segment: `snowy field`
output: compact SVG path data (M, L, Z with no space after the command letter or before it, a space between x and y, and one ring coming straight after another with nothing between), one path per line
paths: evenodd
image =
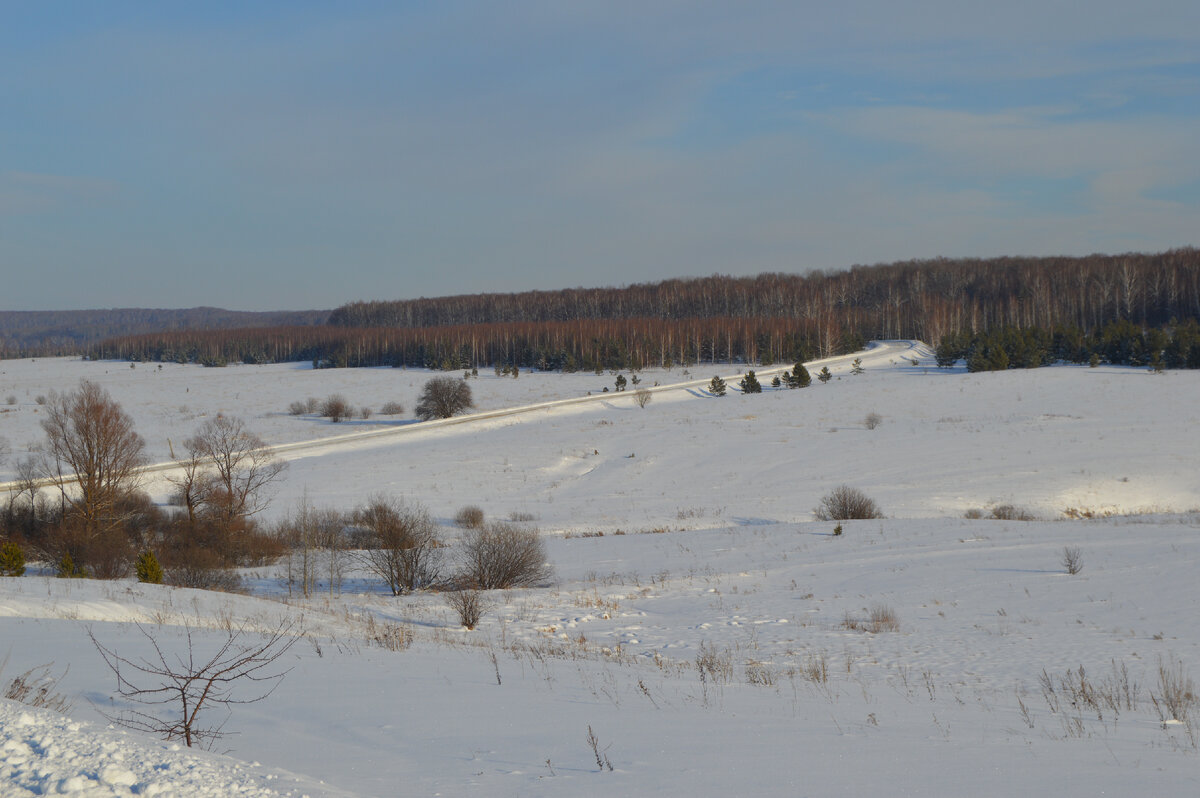
M645 408L612 391L614 375L522 373L516 380L487 373L471 381L479 413L592 395L594 399L446 425L412 423L411 409L428 372L384 369L314 371L297 365L221 368L50 360L0 362L0 434L13 449L0 480L40 437L38 397L95 379L132 415L154 461L165 461L209 414L238 414L289 461L267 519L292 513L301 500L346 511L381 492L424 503L454 540L453 516L463 505L479 505L490 518L527 517L545 534L555 578L544 588L500 592L476 631L464 631L438 594L394 598L364 577L306 600L289 596L278 569L248 572L246 596L32 576L0 579L0 682L48 662L72 704L68 717L0 700L0 795L594 795L1195 795L1200 787L1200 703L1175 714L1166 709L1159 669L1200 679L1200 401L1200 373L1076 367L980 374L935 369L929 351L892 342L863 355L864 374L851 374L849 357L828 361L836 379L801 390L771 390L748 396L736 391L737 367L641 372L641 386L662 385ZM87 635L134 658L151 653L138 623L169 651L180 651L189 626L199 647L215 645L231 623L269 629L291 618L306 635L285 656L289 673L269 699L232 710L216 755L110 727L101 710L120 710L113 679ZM887 519L844 522L841 536L811 512L828 490L845 482L877 500ZM286 413L289 403L336 392L376 414L341 424ZM1011 503L1038 520L991 520L992 510ZM1068 576L1061 562L1065 546L1080 550L1083 572ZM702 388L715 372L726 376L730 395L714 398ZM404 403L408 416L379 416L387 400ZM149 488L160 501L167 493L160 473ZM895 618L872 629L871 613Z

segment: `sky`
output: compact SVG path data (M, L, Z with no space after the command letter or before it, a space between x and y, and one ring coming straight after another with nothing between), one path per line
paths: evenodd
M1146 252L1200 244L1200 5L1195 0L983 3L937 0L573 2L525 0L503 3L461 2L25 2L0 0L0 310L215 306L243 310L331 308L348 301L637 283L684 276L827 270L917 258Z

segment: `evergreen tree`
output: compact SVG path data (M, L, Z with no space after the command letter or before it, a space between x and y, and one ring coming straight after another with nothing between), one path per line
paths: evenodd
M822 367L821 371L818 374L818 379L824 384L828 382L832 377L832 375L828 368L829 367Z
M771 383L773 387L777 388L781 387L782 382L779 375L775 375L773 378Z
M792 373L784 375L789 388L801 388L808 387L811 383L811 376L805 367L801 363L797 362L794 367Z
M25 560L23 552L17 543L10 541L0 546L0 576L22 576L25 572Z
M139 582L154 584L162 584L164 577L163 570L152 551L146 550L139 555L135 565L135 572Z
M720 376L714 376L711 381L709 387L709 391L715 396L724 396L726 393L726 383Z
M761 385L757 379L753 370L750 370L738 384L744 394L757 393L761 393L762 389Z
M855 358L852 364L851 373L855 375L859 375L865 372L861 364L861 358Z
M615 389L617 392L624 391L627 383L626 379L622 374L618 374L615 381Z

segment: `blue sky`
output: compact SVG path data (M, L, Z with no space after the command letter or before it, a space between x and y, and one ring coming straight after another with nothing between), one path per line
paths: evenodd
M632 283L682 276L823 270L924 257L1115 253L1200 244L1200 2L966 2L962 0L810 2L362 2L0 2L0 310L214 306L253 310L333 307L346 301Z

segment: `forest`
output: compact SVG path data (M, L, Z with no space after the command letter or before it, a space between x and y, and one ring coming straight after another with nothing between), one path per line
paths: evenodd
M1013 367L1039 364L1046 359L1090 360L1095 353L1108 362L1166 362L1168 345L1185 333L1170 359L1172 366L1188 366L1192 341L1185 322L1200 320L1200 249L1186 248L1159 253L1038 258L938 259L851 268L844 272L680 279L615 288L573 289L350 303L330 312L326 325L207 330L179 330L112 337L85 348L89 357L205 363L307 361L323 367L384 365L452 369L506 365L550 370L621 369L717 362L768 364L801 361L856 349L869 339L917 338L937 347L946 339L965 358L984 345L995 351L1001 339L1015 341L1012 331L1031 331L1048 342L1033 356L997 360L974 358L977 366ZM1104 336L1124 336L1125 343L1102 343Z

